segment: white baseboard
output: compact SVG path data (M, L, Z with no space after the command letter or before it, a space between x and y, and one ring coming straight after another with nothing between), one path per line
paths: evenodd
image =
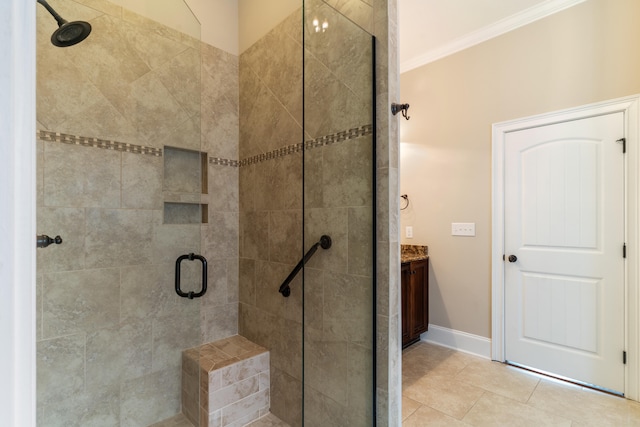
M435 325L429 324L428 331L421 335L421 341L424 341L474 355L487 359L491 359L491 339Z

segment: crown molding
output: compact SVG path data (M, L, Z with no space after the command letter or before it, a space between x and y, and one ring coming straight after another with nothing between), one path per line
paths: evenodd
M587 0L549 0L542 3L515 14L465 35L437 48L433 49L400 64L400 74L435 61L491 39L536 21L583 2Z

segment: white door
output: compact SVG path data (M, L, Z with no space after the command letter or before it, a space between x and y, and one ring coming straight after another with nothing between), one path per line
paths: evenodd
M623 257L624 237L624 163L623 144L619 141L624 135L624 113L619 112L507 133L505 141L505 319L505 359L510 362L614 391L622 394L624 390L624 298L625 262Z

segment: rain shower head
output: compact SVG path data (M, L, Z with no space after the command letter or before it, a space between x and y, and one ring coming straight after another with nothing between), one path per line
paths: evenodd
M72 46L84 40L91 33L91 26L88 22L78 21L69 22L64 19L48 4L46 0L37 0L57 21L59 28L51 35L51 41L55 46L62 47Z

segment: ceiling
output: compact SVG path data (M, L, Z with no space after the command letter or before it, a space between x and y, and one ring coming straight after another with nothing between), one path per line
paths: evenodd
M399 16L399 49L400 71L405 72L494 37L579 3L586 0L398 0Z

